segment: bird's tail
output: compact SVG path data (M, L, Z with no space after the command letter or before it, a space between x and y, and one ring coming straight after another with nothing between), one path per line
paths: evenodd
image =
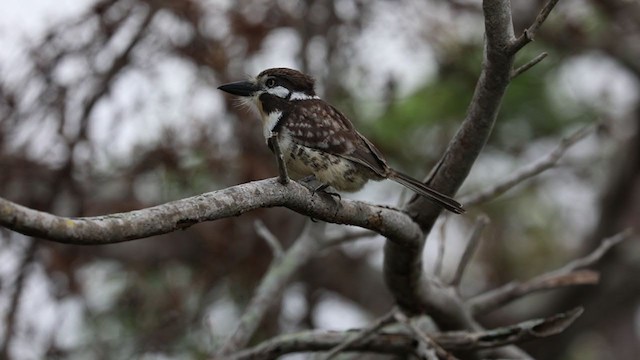
M425 197L437 204L450 211L459 214L466 212L462 205L450 197L443 194L429 187L423 183L407 175L393 170L389 175L388 178L406 187L420 195Z

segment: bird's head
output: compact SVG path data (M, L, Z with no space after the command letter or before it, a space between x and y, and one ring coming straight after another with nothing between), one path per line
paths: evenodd
M314 89L314 79L310 76L296 70L285 68L272 68L263 71L254 78L244 81L234 82L220 86L218 89L239 97L240 103L255 111L261 118L263 126L263 134L266 140L271 136L274 129L288 110L297 105L301 105L304 100L318 99Z
M257 76L248 80L230 83L223 85L217 88L233 95L242 97L250 101L260 108L261 101L273 97L287 101L317 99L314 88L314 79L310 76L296 70L285 68L272 68L263 71Z

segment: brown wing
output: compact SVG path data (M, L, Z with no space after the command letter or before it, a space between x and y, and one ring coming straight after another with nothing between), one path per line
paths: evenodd
M312 100L304 100L299 104L290 108L286 118L286 127L291 131L291 135L298 144L319 150L348 159L366 166L379 175L385 177L388 167L382 155L369 141L356 131L351 122L341 113L331 105L319 99Z

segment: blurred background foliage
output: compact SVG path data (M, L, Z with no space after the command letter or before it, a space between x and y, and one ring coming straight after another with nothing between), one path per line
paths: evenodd
M108 0L50 2L32 0L7 6L0 21L0 195L26 206L66 216L87 216L132 210L276 175L274 161L264 144L256 117L216 90L217 86L275 66L295 67L316 76L319 94L350 116L360 131L376 143L395 166L423 178L444 151L465 113L481 68L483 28L480 1L403 0L399 1L329 0L316 1ZM469 296L512 280L524 280L594 249L601 239L629 226L637 229L640 212L640 142L637 136L640 65L640 7L637 1L617 0L563 0L533 43L519 55L519 66L545 50L549 57L514 80L505 97L495 131L460 194L469 194L484 188L552 151L564 136L583 126L597 124L597 132L573 148L556 168L461 216L442 223L429 239L425 255L427 271L432 271L439 240L446 243L445 272L458 258L475 214L486 213L493 220L465 285ZM288 247L308 220L285 209L264 209L236 218L193 226L187 230L149 239L98 247L61 245L0 231L0 358L205 359L230 332L272 258L266 243L257 236L253 224L259 218ZM586 305L586 313L566 334L524 347L536 357L567 359L633 359L640 350L640 295L638 243L628 243L602 261L602 285L530 297L482 320L490 327ZM263 323L254 342L282 333L311 328L344 329L363 325L393 305L381 277L381 238L358 240L317 255L297 277ZM393 206L404 196L399 187L384 182L372 184L352 197ZM513 1L517 34L535 18L542 1ZM328 225L327 236L342 236L354 229Z

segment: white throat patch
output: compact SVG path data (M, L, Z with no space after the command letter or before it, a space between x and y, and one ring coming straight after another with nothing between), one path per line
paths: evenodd
M282 116L283 112L278 110L265 115L263 121L263 134L266 141L273 135L273 130L278 123Z

